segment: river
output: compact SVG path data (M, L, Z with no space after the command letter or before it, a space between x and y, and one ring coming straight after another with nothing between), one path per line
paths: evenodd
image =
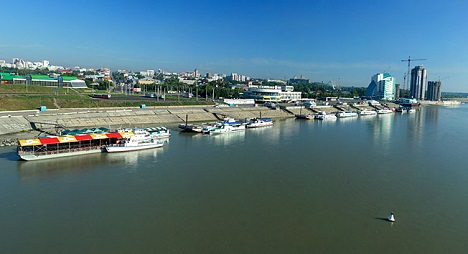
M14 147L0 147L0 248L3 253L463 253L467 251L468 221L468 131L468 104L455 107L426 107L413 114L392 114L331 121L279 120L272 127L214 136L184 134L174 129L169 143L159 149L119 154L100 154L40 161L18 161ZM395 215L396 223L385 221L392 211Z

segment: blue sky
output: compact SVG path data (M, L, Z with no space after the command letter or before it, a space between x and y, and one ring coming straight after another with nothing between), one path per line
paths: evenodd
M410 57L428 59L411 65L422 64L427 68L429 80L442 80L442 91L468 92L468 27L468 1L461 0L447 1L290 1L206 1L202 0L184 1L41 1L25 0L20 2L10 1L2 4L3 33L0 42L0 58L9 62L15 57L33 61L47 60L56 65L135 70L158 69L175 72L190 71L196 68L202 73L238 73L252 77L278 79L288 79L295 75L303 75L313 81L335 82L343 86L367 86L372 75L379 72L388 71L401 84L408 65L400 60Z

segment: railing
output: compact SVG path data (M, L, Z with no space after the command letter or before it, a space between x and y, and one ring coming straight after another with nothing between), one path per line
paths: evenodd
M41 156L58 154L73 153L77 152L84 151L101 150L103 148L100 146L90 146L86 147L81 147L73 148L59 149L47 151L18 151L18 154L22 156L24 155L28 155Z

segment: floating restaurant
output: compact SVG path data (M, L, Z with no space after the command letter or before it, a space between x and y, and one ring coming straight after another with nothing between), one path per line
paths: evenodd
M19 157L23 160L36 160L71 156L98 153L105 151L105 146L115 144L119 142L122 139L130 137L134 135L132 132L109 132L111 133L87 134L71 136L55 136L31 139L18 140L18 145L17 152Z

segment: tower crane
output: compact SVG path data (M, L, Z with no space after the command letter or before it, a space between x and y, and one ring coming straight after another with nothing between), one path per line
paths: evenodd
M404 90L408 89L407 88L407 82L406 78L407 78L409 83L410 71L411 61L419 61L428 60L426 59L411 59L409 55L408 59L404 59L400 61L404 62L408 62L408 68L407 73L405 77L404 84Z

